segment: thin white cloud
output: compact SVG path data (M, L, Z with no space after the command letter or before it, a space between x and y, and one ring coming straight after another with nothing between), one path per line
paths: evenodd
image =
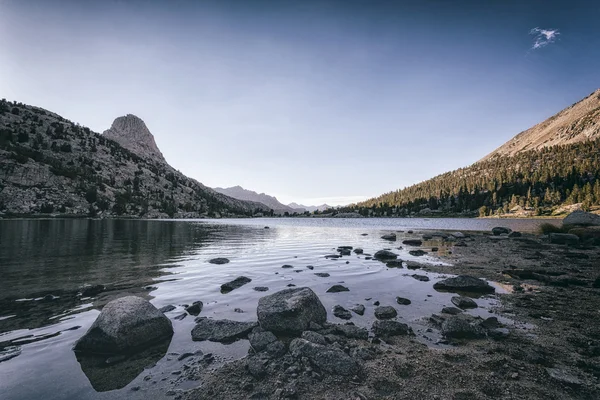
M532 46L533 50L541 48L546 46L556 41L557 37L561 33L556 29L542 29L538 27L531 29L529 33L534 36L534 42Z

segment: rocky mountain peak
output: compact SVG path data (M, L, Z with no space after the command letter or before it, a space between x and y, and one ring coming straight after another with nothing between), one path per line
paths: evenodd
M142 157L165 161L164 157L156 144L153 136L142 119L132 114L127 115L116 118L112 124L111 128L105 131L103 135L110 139L115 141L124 147Z

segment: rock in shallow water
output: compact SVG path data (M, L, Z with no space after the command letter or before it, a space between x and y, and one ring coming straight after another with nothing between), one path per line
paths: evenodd
M391 319L396 317L397 313L396 309L390 306L380 306L375 309L374 313L376 318L379 319Z
M78 340L74 347L75 351L88 353L113 354L135 351L162 340L170 339L173 334L172 323L166 316L146 300L135 296L126 296L112 301L106 304L100 314L85 335Z
M337 306L334 306L332 311L333 315L341 319L348 320L352 318L352 314L347 310L341 306L339 305L335 305Z
M397 259L398 255L390 251L386 250L380 250L375 253L373 257L374 258L380 261L388 261Z
M252 281L251 279L244 276L241 276L229 282L222 285L221 286L221 293L225 294L231 292L231 291L240 287Z
M443 322L441 326L441 331L444 336L448 338L463 339L468 339L479 338L485 336L485 332L483 328L476 323L471 321L471 319L462 315L456 315L450 317Z
M410 305L412 301L406 298L400 297L396 297L396 302L401 305Z
M411 246L421 246L422 244L422 240L416 239L407 239L402 242L403 244Z
M331 293L346 292L350 290L346 287L338 284L339 285L334 285L327 290L327 293Z
M392 233L390 234L388 234L381 236L382 239L392 241L396 241L397 239L397 238L396 234Z
M359 315L364 315L365 310L365 306L361 304L357 304L351 308L351 312L352 311Z
M193 329L191 333L193 341L205 341L205 340L217 342L229 343L245 337L257 326L257 322L243 322L233 321L225 319L221 320L203 318L197 320L197 324Z
M456 306L462 309L467 309L476 308L478 307L477 303L473 300L467 297L461 296L455 296L451 298L451 302Z
M414 274L410 276L419 281L425 282L427 282L431 279L429 277L425 275Z
M203 302L201 301L196 301L190 306L189 306L185 309L190 315L197 316L199 315L203 308Z
M435 290L454 291L459 291L475 293L492 293L496 290L486 282L484 280L470 276L464 275L458 275L460 276L445 279L435 283L433 286Z
M321 324L325 322L327 318L327 311L315 293L309 288L304 287L283 290L268 296L262 297L259 301L257 311L258 319L260 324L263 329L275 332L299 334L308 329L311 322Z
M226 258L215 258L208 261L210 262L208 263L220 265L225 264L230 262L230 260Z

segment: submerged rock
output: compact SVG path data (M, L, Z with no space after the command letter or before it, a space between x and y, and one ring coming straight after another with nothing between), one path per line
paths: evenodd
M226 258L215 258L208 261L210 262L208 263L220 265L225 264L230 262L230 260Z
M404 336L412 334L412 330L407 324L392 320L378 320L373 323L372 328L373 333L377 336L381 337Z
M114 354L135 351L157 342L171 338L173 330L171 321L148 301L136 296L126 296L112 301L106 304L100 314L85 335L76 342L74 350L79 352L105 354Z
M396 241L397 239L397 238L396 234L392 233L390 234L388 234L381 236L382 239L392 241Z
M346 287L342 285L337 284L335 285L334 285L327 290L327 293L333 293L346 292L350 290Z
M363 252L364 252L362 248L356 248L355 250L354 248L354 253L357 254L363 254Z
M0 349L0 362L7 361L11 359L20 355L22 351L20 346L9 346L2 349Z
M106 289L104 285L98 284L99 285L86 286L81 289L81 293L82 297L91 297L96 295L102 292Z
M414 274L410 276L419 281L425 282L427 282L431 279L429 277L425 275Z
M298 358L306 357L314 365L320 369L331 374L349 376L354 375L359 372L359 367L358 363L344 352L335 348L314 343L304 339L296 338L290 344L289 348L292 355Z
M172 305L168 305L159 309L160 311L164 313L172 311L176 309L176 307Z
M198 320L196 325L191 332L192 340L197 341L205 341L205 340L217 342L230 343L245 337L257 326L257 322L243 322L233 321L225 319L221 320L203 318Z
M496 290L486 282L481 279L466 275L458 275L460 276L445 279L435 283L433 286L435 290L454 291L459 291L475 293L492 293Z
M335 305L337 306L334 306L332 311L334 316L335 316L341 319L347 320L352 318L352 314L347 310L341 306L339 305Z
M264 292L269 290L269 288L265 286L256 286L258 287L254 287L253 290L260 292Z
M467 297L461 296L455 296L451 298L451 302L458 307L462 309L467 309L476 308L478 307L477 303L473 300Z
M403 244L411 246L421 246L422 244L422 240L418 239L407 239L402 242Z
M221 286L221 293L225 294L231 292L231 291L240 287L252 281L251 279L244 276L241 276L229 282L222 285Z
M319 277L330 277L330 274L329 273L325 273L321 272L319 273L315 273L313 274Z
M327 318L327 311L315 293L309 288L300 288L286 289L264 297L259 300L257 311L258 318L260 325L263 329L275 332L299 334L308 329L311 322L321 324L325 322Z
M397 316L397 312L395 308L391 306L380 306L375 309L374 313L376 318L379 319L391 319L396 317Z

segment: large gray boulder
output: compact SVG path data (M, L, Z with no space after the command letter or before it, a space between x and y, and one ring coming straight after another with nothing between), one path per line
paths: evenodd
M567 233L550 233L548 236L551 244L558 244L577 245L579 242L579 237L573 234Z
M173 334L172 323L166 316L146 300L135 296L127 296L112 301L106 304L100 314L84 336L79 339L74 347L75 351L86 353L109 354L116 354L136 351L166 339L170 339Z
M262 297L259 301L257 309L258 320L261 327L265 330L282 333L295 334L299 335L304 331L308 329L311 322L322 324L327 320L327 312L317 295L309 288L303 287L301 288L293 288L280 291L268 296Z
M433 287L437 290L452 291L458 291L476 293L492 293L496 290L484 280L466 275L460 275L452 278L445 279L435 283Z
M596 226L600 225L600 216L598 215L580 210L576 210L568 215L563 220L563 225L571 225L592 226Z
M326 346L311 342L305 339L297 338L290 343L289 349L291 354L295 357L300 358L304 357L308 358L313 365L326 372L337 375L346 375L344 376L355 375L359 370L359 365L355 360L341 350L330 346Z

